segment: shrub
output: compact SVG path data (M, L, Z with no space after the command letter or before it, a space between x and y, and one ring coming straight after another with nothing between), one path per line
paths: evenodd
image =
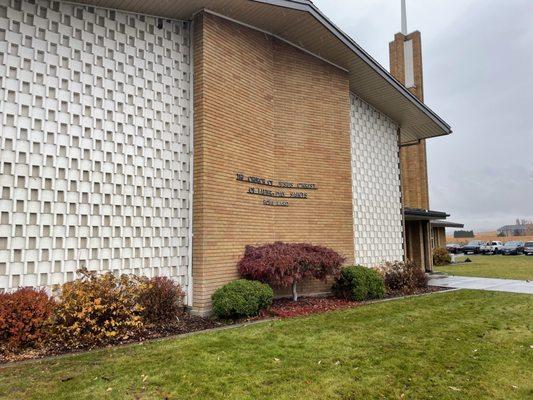
M215 291L212 297L213 305L213 311L216 316L220 318L235 318L255 316L263 309L268 307L272 303L273 297L273 291L270 286L257 281L253 281L241 279L229 283Z
M181 287L171 279L166 277L155 277L150 279L146 278L139 278L140 286L138 293L138 304L142 307L141 316L145 322L152 324L166 324L174 322L179 314L183 312L183 299L185 294Z
M83 269L78 272L82 278L64 284L59 295L59 300L54 317L54 331L59 342L70 348L89 347L127 339L136 334L143 326L142 316L143 309L137 301L139 286L137 281L131 277L124 275L117 277L110 273L100 275Z
M293 300L297 300L296 284L308 277L325 280L329 276L338 276L342 264L345 258L333 250L325 247L299 243L287 243L277 242L257 247L247 245L244 254L238 265L238 270L242 277L270 284L274 286L287 287L292 286Z
M444 248L435 248L433 252L433 262L435 266L440 266L447 265L451 263L451 257L447 250Z
M376 270L360 266L351 266L342 269L340 276L336 280L332 288L334 294L338 297L350 300L360 301L385 297L384 296L385 292L383 277Z
M21 288L14 292L0 294L0 344L5 348L11 351L31 347L36 347L46 340L48 322L54 310L55 303L47 294L44 290L37 290L29 288Z
M428 284L428 279L424 271L412 261L402 262L396 261L398 262L392 262L386 263L381 267L384 278L385 286L388 292L399 292L407 294L413 293L417 289L426 288Z

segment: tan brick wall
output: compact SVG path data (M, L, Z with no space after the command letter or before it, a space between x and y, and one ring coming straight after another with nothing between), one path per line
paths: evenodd
M405 221L406 237L406 245L407 249L406 254L406 259L413 261L419 266L424 266L423 242L423 238L422 236L423 232L422 227L420 221Z
M209 309L211 296L215 289L237 277L236 264L246 245L272 242L278 240L292 242L308 242L330 246L345 255L351 263L354 257L353 238L350 146L349 81L344 72L289 45L269 36L209 14L201 14L196 17L194 29L195 61L195 174L194 231L193 252L194 310L203 312ZM264 197L247 194L248 187L262 187L237 181L236 173L274 179L317 184L318 191L307 191L309 198L304 200L289 200L289 208L263 206ZM312 282L302 287L305 292L322 292L329 287L321 283Z
M445 228L443 227L434 227L433 230L433 234L435 238L435 241L436 247L445 247L446 245L446 237Z
M404 206L416 208L429 209L429 197L427 167L426 148L425 140L422 140L420 143L408 146L402 147L400 152L402 172L402 182ZM421 36L418 30L406 36L400 33L396 34L394 41L389 43L390 59L390 71L393 76L402 83L405 83L404 52L404 41L409 40L413 40L414 72L415 87L408 89L422 101L424 101L423 88L423 76L421 42Z

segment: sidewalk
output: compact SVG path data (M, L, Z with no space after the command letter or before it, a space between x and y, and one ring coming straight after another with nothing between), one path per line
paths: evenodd
M533 294L533 281L487 278L477 277L455 276L433 275L435 276L430 276L429 285L463 289L487 290L496 291L516 293Z

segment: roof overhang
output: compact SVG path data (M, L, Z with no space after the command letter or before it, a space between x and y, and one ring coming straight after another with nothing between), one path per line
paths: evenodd
M444 212L428 210L413 208L404 208L404 215L406 221L423 221L438 220L447 218L450 215Z
M437 220L435 221L431 221L431 226L434 227L454 228L464 228L464 224L452 222L450 221Z
M336 65L348 72L351 91L399 124L402 144L415 143L423 139L451 134L451 127L408 90L346 34L337 27L309 0L129 0L70 0L72 2L174 19L189 20L197 12L207 10L240 22L283 39Z

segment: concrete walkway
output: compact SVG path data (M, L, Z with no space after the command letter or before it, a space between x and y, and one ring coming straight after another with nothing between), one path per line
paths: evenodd
M456 276L435 275L430 276L429 285L463 289L487 290L496 291L516 293L533 294L533 281L502 279L475 277Z

